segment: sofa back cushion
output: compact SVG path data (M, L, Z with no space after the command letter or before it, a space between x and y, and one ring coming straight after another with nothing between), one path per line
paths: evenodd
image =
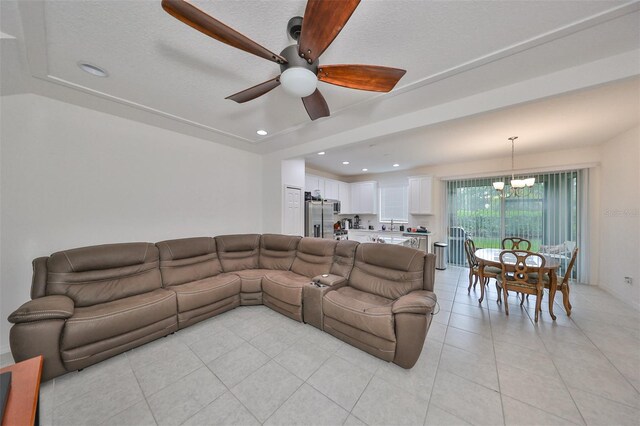
M52 254L47 261L47 274L46 295L66 295L72 299L76 307L90 306L152 291L161 288L162 284L159 266L158 248L153 243L120 243L85 247L62 251Z
M359 243L355 241L345 240L340 240L336 246L335 254L333 263L331 267L331 274L338 275L348 279L354 265L356 248L358 247Z
M259 266L259 258L260 234L240 234L238 235L224 235L215 237L219 258L224 272L229 272L248 269L257 269Z
M306 237L301 239L298 245L296 256L290 269L297 274L312 278L317 275L330 273L337 241L330 239L326 239Z
M357 246L354 267L349 279L349 285L359 290L370 293L390 299L396 299L412 291L423 289L423 274L425 253L411 248L388 244L364 243Z
M216 243L213 237L196 237L163 241L155 244L159 248L160 262L160 269L164 287L183 284L189 282L195 281L220 274L222 270L216 249Z
M296 256L296 250L300 241L301 237L297 236L280 235L276 234L265 234L261 236L260 242L259 263L259 268L275 270L289 270Z

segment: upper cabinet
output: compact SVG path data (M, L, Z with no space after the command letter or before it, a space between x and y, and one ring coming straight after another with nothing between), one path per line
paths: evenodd
M432 207L432 176L417 176L408 178L409 184L409 213L413 215L428 215L433 214Z
M341 204L341 214L351 214L351 202L350 204L351 197L351 193L350 184L343 182L339 182L339 195L338 199L340 200Z
M319 189L321 196L325 199L332 199L339 200L341 204L341 210L340 214L378 214L377 209L377 182L366 182L348 183L312 175L306 173L305 178L305 191L310 192L314 195L315 191Z
M351 193L350 206L350 214L377 214L377 182L373 181L368 182L359 182L350 184Z
M350 188L348 183L309 174L305 174L305 191L310 193L314 196L316 190L320 191L321 197L325 199L340 200L342 212L349 213Z
M323 195L325 199L339 200L339 182L335 180L325 179L324 182L324 195Z
M305 192L311 192L313 196L316 190L320 191L320 195L324 197L325 190L325 186L324 179L317 176L306 174L305 177Z

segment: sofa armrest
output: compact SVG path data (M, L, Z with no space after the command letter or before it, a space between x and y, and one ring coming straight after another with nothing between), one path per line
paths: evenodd
M74 305L73 300L66 296L60 295L53 295L39 298L29 301L21 306L8 317L8 321L15 324L54 319L66 319L71 317L74 312Z
M323 285L331 287L344 284L347 282L347 279L341 276L332 274L321 274L323 275L318 275L313 278L312 281Z
M397 299L392 306L392 311L394 314L403 313L426 314L434 311L437 300L435 293L427 290L416 290Z

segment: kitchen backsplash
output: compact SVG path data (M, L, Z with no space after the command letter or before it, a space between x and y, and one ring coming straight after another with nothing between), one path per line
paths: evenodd
M409 224L394 223L394 230L398 230L399 225L404 225L405 228L412 227L418 227L423 226L430 230L432 225L429 220L434 218L433 217L427 216L409 215ZM387 222L383 223L379 222L377 215L371 215L363 214L359 215L360 219L361 228L368 229L369 224L373 226L375 230L381 230L382 224L389 228L389 223ZM356 215L339 215L338 217L340 220L345 218L352 219Z

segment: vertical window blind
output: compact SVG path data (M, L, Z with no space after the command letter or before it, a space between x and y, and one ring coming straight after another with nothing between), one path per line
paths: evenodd
M510 177L506 176L446 181L446 200L449 235L449 263L466 266L463 244L465 238L472 238L478 248L500 248L502 239L513 235L530 240L532 244L531 250L558 254L564 263L559 273L564 273L573 249L577 246L581 248L581 193L582 177L586 170L574 170L526 176L535 178L535 185L515 191L509 185ZM500 193L492 185L496 180L505 182L504 192ZM572 272L572 278L580 279L579 258Z

